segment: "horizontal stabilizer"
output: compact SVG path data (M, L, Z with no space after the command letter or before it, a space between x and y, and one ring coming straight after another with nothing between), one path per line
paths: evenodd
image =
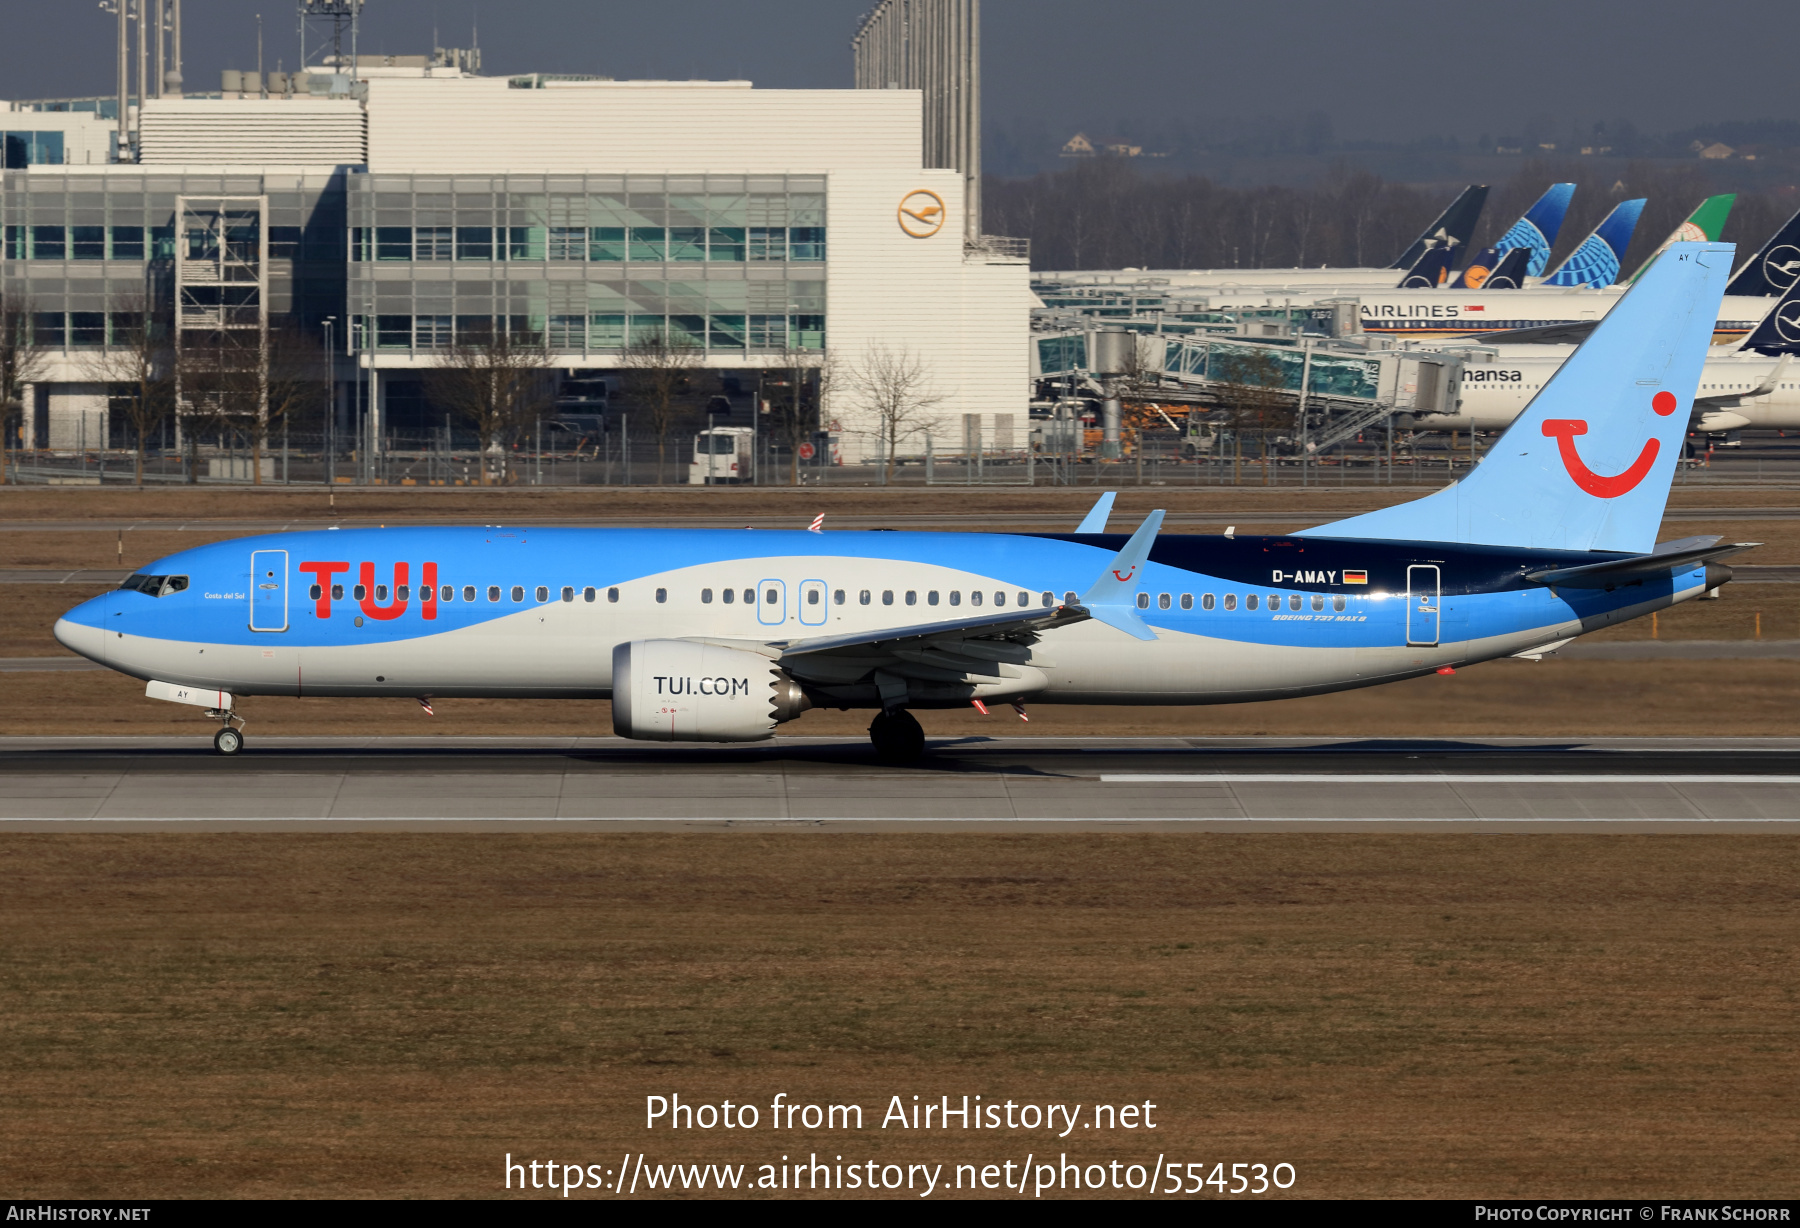
M1660 544L1651 553L1592 564L1529 573L1526 578L1541 584L1577 588L1610 588L1677 571L1689 570L1698 565L1716 561L1756 547L1762 543L1747 542L1718 545L1720 538L1715 536L1686 538Z

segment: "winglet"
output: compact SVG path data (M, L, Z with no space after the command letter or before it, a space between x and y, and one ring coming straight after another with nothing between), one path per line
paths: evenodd
M1147 557L1163 522L1165 512L1160 508L1150 513L1123 548L1081 598L1080 603L1093 618L1142 640L1154 640L1158 637L1138 616L1135 606L1135 597Z
M1116 492L1109 491L1100 495L1094 506L1082 520L1075 531L1078 534L1104 534L1116 496Z

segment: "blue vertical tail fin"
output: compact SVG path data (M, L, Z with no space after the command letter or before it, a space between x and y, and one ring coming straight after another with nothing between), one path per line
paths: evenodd
M1395 271L1410 270L1427 251L1436 247L1459 248L1466 245L1473 234L1489 192L1488 185L1469 185L1437 219L1433 221L1389 267Z
M1531 276L1540 275L1547 265L1576 186L1572 183L1558 183L1551 186L1507 231L1495 245L1501 255L1515 248L1524 247L1530 249L1531 255L1526 273Z
M1647 201L1643 199L1621 201L1542 284L1553 286L1603 288L1616 282L1638 220Z
M1772 300L1772 306L1762 319L1737 348L1739 353L1759 353L1770 356L1800 354L1800 278L1777 300Z
M1611 310L1463 481L1418 500L1307 530L1301 536L1430 541L1547 549L1646 553L1655 543L1732 259L1733 245L1685 242L1672 245Z
M1444 284L1447 279L1455 249L1447 245L1428 249L1398 283L1397 288L1405 289L1436 288Z
M1739 267L1727 287L1727 295L1776 297L1782 295L1800 281L1800 211L1785 222L1752 257Z

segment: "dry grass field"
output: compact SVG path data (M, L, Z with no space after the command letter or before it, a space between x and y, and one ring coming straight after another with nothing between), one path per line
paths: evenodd
M11 1196L497 1196L504 1155L616 1166L619 1156L757 1164L815 1152L849 1162L983 1164L1066 1153L1082 1162L1292 1162L1299 1196L1579 1197L1792 1196L1800 1069L1794 921L1800 842L1756 837L859 836L742 833L716 836L10 836L0 868L0 1168ZM1036 1104L1155 1102L1157 1131L913 1133L877 1125L890 1097L966 1095ZM863 1104L862 1131L645 1131L645 1096L768 1104L778 1091L804 1102Z

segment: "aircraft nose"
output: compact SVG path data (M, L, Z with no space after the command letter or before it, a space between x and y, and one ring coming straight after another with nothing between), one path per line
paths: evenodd
M53 629L56 640L70 650L97 662L104 663L106 654L104 621L109 594L83 603L57 620Z

